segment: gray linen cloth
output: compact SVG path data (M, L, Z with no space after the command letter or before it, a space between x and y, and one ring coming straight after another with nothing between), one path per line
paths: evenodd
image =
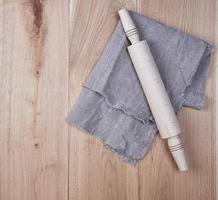
M127 49L129 43L123 30L121 22L119 22L112 36L99 60L84 84L83 91L73 109L69 114L68 121L88 133L94 135L113 150L119 154L121 158L133 164L138 160L143 158L150 148L157 129L142 89L128 54ZM204 102L204 87L208 72L211 50L211 46L200 39L162 24L152 19L134 12L130 13L139 31L140 39L146 39L150 47L171 101L176 113L184 106L201 109ZM164 117L164 112L161 116Z

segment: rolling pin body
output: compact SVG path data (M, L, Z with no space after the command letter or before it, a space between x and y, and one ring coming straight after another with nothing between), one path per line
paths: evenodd
M162 138L167 138L175 136L181 133L181 129L175 114L163 83L159 72L149 48L147 42L143 40L128 47L128 51L130 56L133 63L142 87L151 110Z
M166 90L163 83L159 72L149 47L146 40L140 41L137 29L127 10L122 8L119 13L123 26L125 32L132 45L128 46L128 51L138 77L151 110L160 134L162 139L167 139L167 143L174 159L180 171L187 171L188 167L186 160L182 143L178 135L181 133L181 129Z

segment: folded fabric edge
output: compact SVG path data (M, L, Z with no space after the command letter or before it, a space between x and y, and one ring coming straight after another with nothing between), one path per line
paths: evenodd
M163 22L161 22L154 18L151 17L153 16L149 16L143 15L143 14L132 10L128 10L131 16L134 18L137 16L140 16L140 18L155 22L157 24L163 26L176 32L179 32L187 34L190 37L192 37L202 41L205 43L206 43L211 47L213 48L211 49L215 49L215 47L214 46L210 44L206 41L201 38L190 33L188 33L181 29L178 28L180 27L175 27L168 24L166 24ZM139 34L141 31L141 29L143 29L147 26L142 24L140 25Z
M205 92L206 80L208 79L209 71L209 67L211 59L211 54L213 53L214 49L214 47L209 44L208 43L203 54L199 62L198 68L197 72L194 75L190 82L191 82L190 85L194 84L196 85L197 84L201 85L197 88L199 90L192 90L197 87L193 87L191 91L190 90L189 85L184 92L185 93L185 97L183 106L199 110L203 109L205 102Z
M212 51L212 46L207 43L203 42L206 44L204 49L202 49L202 53L201 56L198 57L195 62L196 68L196 70L189 74L189 78L186 80L184 80L184 86L182 89L181 95L177 98L177 101L173 103L174 110L178 115L178 113L181 109L184 106L189 107L194 109L198 109L198 110L202 108L204 104L204 94L205 94L204 90L205 90L204 86L207 79L207 73L209 68L210 55ZM203 74L204 78L201 82L200 84L204 85L203 86L203 93L199 96L193 95L192 103L190 98L186 97L187 93L187 89L192 86L194 77L196 76L202 63L201 63L205 56L209 56L207 59L209 59L207 63L203 66L205 71ZM182 76L184 77L185 75L183 72L181 67L180 66L180 71Z
M122 107L118 106L115 106L111 104L106 95L102 93L97 90L86 85L83 85L83 88L85 88L97 94L98 95L102 96L106 104L113 109L118 110L119 110L128 116L129 116L142 123L145 124L149 121L153 122L154 120L153 121L153 117L154 116L150 115L145 118L140 118L140 117L135 115L131 112L130 112Z
M136 165L138 161L142 160L147 154L150 151L145 149L147 149L146 146L144 150L142 150L143 154L141 158L135 159L130 159L121 154L121 153L111 146L105 143L101 138L96 135L95 135L97 140L99 140L102 144L106 145L106 146L109 150L117 155L118 155L119 159L121 159L121 160L130 164L134 166ZM66 118L66 121L70 124L82 131L84 133L88 135L93 135L87 131L87 130L80 126L74 121L72 119ZM152 143L152 141L150 144L151 147ZM149 150L151 148L150 146Z
M88 99L90 104L90 94L96 95L94 91L89 90L86 88L82 89L88 91L88 93L82 94L77 101L75 108L69 114L66 121L71 124L78 128L87 134L91 135L95 135L102 143L106 144L108 148L119 155L120 159L126 161L131 164L134 165L146 155L152 145L154 136L157 131L156 125L151 122L144 124L140 121L134 118L119 110L111 108L110 105L107 109L107 112L102 115L99 111L99 107L100 103L98 102L96 103L93 98L91 102L96 104L98 108L93 112L88 109L89 105L84 104L84 97ZM124 122L126 124L122 127L118 125L116 130L116 122L123 125ZM101 105L100 111L104 111L104 106ZM108 125L105 125L105 121L107 121ZM107 102L102 101L103 105ZM84 120L86 121L84 124ZM127 137L125 136L127 133ZM83 120L82 122L81 117Z

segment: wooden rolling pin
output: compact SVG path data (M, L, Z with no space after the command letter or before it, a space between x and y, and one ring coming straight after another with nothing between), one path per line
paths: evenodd
M173 157L180 171L187 171L188 167L184 152L183 145L179 137L180 132L181 134L181 129L166 90L163 83L159 72L147 43L146 40L140 41L137 29L127 10L123 9L119 11L119 15L125 32L132 45L128 46L128 51L133 64L150 107L152 113L160 133L162 139L167 139L168 146Z

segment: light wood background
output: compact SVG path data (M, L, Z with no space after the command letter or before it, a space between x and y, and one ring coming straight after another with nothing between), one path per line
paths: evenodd
M216 116L216 190L217 192L218 190L218 118ZM215 57L216 74L216 114L217 116L218 110L218 81L217 76L218 78L218 54L216 50ZM217 35L218 31L218 0L216 0L216 9L215 26L215 44L217 48L218 46L218 33ZM218 200L218 195L216 191L216 200L217 198Z
M0 0L0 200L63 200L67 199L78 200L190 200L215 200L215 70L214 59L212 59L211 68L206 87L206 104L202 111L185 108L179 113L179 120L184 130L182 135L188 157L190 169L186 174L178 172L170 157L168 150L157 135L151 150L146 158L133 167L122 161L96 139L65 123L65 117L76 101L81 91L83 83L94 65L99 58L118 21L117 11L124 6L177 28L197 36L215 45L215 0L128 0L124 1L110 0L52 0Z

